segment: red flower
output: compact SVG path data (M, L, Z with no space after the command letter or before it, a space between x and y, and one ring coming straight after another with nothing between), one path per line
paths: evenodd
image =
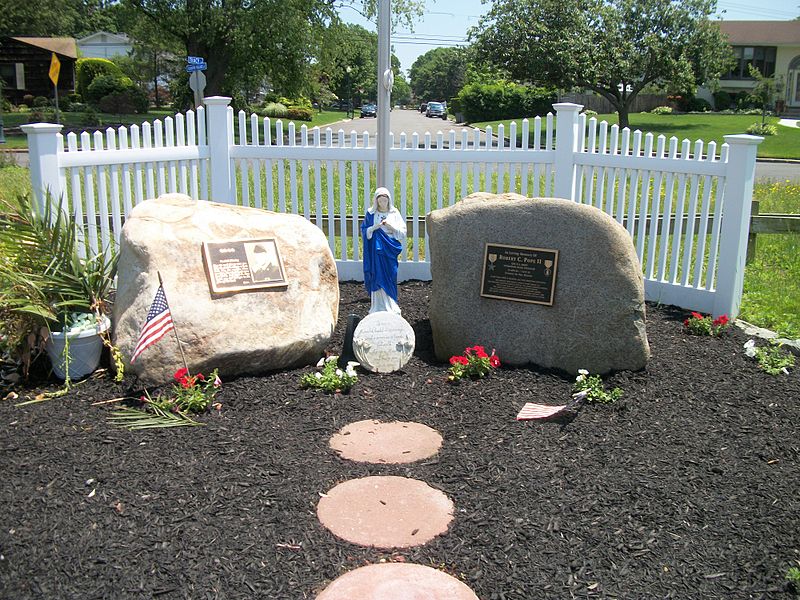
M205 381L205 378L203 374L202 373L198 373L195 377L195 379L201 381Z
M478 358L487 358L488 356L483 346L478 346L476 345L473 349L473 350L475 354Z
M729 320L729 319L726 315L722 315L713 321L713 325L716 326L723 326L728 324Z
M685 319L683 323L684 327L688 327L689 325L689 318Z
M195 379L192 377L185 377L181 379L180 378L179 382L182 387L187 389L193 387L195 383Z
M185 368L181 368L175 372L173 377L177 381L179 381L185 378L188 374L188 369L184 367Z
M702 319L704 318L703 315L697 312L692 312L692 317L696 319Z
M489 362L491 366L491 367L496 368L500 366L500 358L493 354L489 358Z
M453 365L460 364L465 366L469 363L468 362L467 358L463 356L454 356L450 358L450 364Z

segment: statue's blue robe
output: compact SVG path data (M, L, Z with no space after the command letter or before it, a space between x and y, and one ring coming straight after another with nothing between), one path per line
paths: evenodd
M398 299L397 278L398 264L398 257L402 249L402 243L390 236L380 229L374 231L371 239L367 239L367 229L374 224L374 214L367 211L364 220L361 225L361 232L364 250L363 263L366 292L371 293L381 288L397 303Z

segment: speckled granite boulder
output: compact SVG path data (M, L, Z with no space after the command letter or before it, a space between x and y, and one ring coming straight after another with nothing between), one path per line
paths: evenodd
M321 230L300 216L195 200L183 195L169 194L136 206L127 218L122 232L117 295L114 310L114 339L126 360L130 358L158 286L157 271L161 273L172 314L191 371L209 372L216 367L224 377L245 373L257 374L279 369L315 363L329 341L337 321L339 294L337 269L326 239ZM211 294L201 250L202 242L274 238L283 260L287 286L223 294ZM171 334L144 351L129 368L146 385L168 382L182 364L175 337Z
M452 206L431 212L425 221L430 241L432 282L429 311L437 359L447 360L453 355L462 353L465 347L480 344L496 349L502 361L510 365L534 364L575 374L581 368L594 373L606 373L613 370L637 370L644 367L650 353L646 335L643 277L633 244L625 229L600 210L561 199L529 199L516 194L496 195L478 192ZM553 249L559 250L554 302L551 306L488 298L480 296L485 243Z

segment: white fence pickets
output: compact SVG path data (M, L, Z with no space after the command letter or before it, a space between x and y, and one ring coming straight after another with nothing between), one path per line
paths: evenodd
M579 104L555 104L558 126L552 114L493 129L403 133L391 137L389 184L397 207L406 215L409 241L401 258L400 279L431 277L424 215L477 191L514 192L529 196L556 196L597 207L622 224L631 236L644 273L646 298L714 314L736 315L740 299L755 163L756 136L727 136L718 156L716 143L690 142L624 129L579 114ZM377 148L366 132L300 127L274 120L231 110L228 98L206 98L206 107L140 125L61 137L60 126L47 124L24 125L29 141L33 188L39 203L44 202L46 190L67 200L89 252L109 251L118 242L125 216L142 200L176 190L197 199L208 199L303 215L326 233L342 279L362 279L359 223L372 197Z

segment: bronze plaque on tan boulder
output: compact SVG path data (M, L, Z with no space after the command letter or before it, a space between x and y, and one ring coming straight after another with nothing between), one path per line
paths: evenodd
M480 296L491 298L553 306L558 258L558 250L535 248L500 244L486 243L485 247Z
M254 239L250 240L234 240L223 242L203 242L203 251L209 283L214 293L223 293L283 286L287 285L283 266L275 239Z

